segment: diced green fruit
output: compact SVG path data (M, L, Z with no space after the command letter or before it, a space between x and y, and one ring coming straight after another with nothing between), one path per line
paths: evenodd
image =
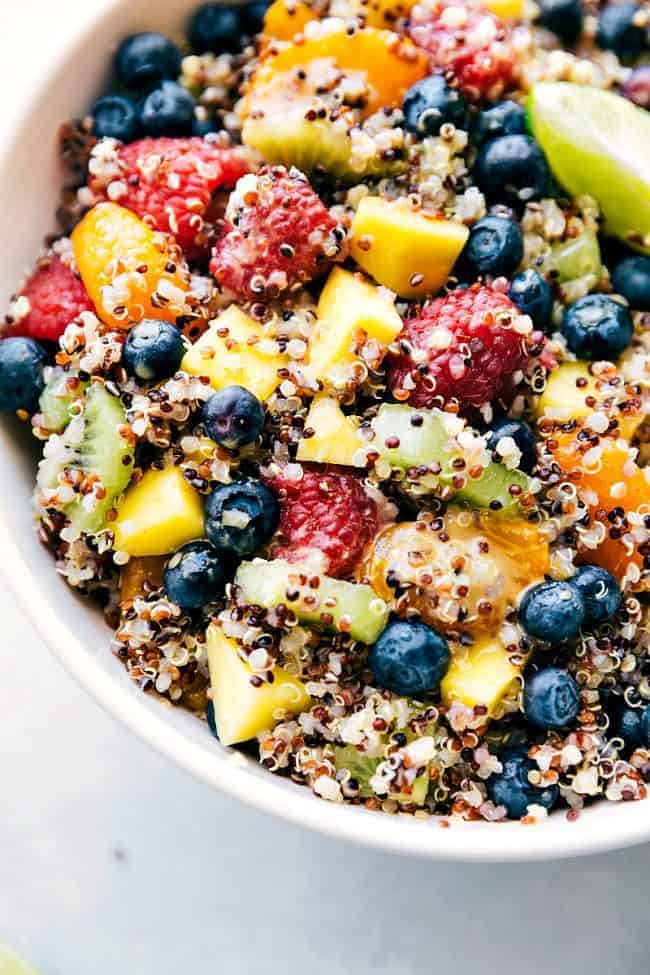
M463 488L457 491L455 495L455 500L465 502L473 507L482 508L494 508L497 501L500 506L498 510L513 513L517 510L518 504L517 498L520 494L528 491L529 485L528 477L521 471L508 469L504 464L491 461L481 477L476 479L468 477ZM516 497L510 491L511 486L520 489Z
M188 482L179 467L169 466L160 470L152 468L146 472L140 481L132 486L126 494L113 526L116 549L126 552L135 557L149 557L170 554L187 542L202 537L204 532L204 512L200 494Z
M298 619L306 623L323 626L327 629L348 632L352 638L370 644L376 640L385 627L388 617L388 609L385 603L369 585L351 583L316 574L306 565L278 559L270 561L257 560L240 564L234 580L239 589L239 601L269 609L284 605L293 611ZM317 577L320 585L314 589L310 583Z
M357 467L366 467L364 448L365 442L358 431L359 420L355 417L349 417L344 414L337 400L327 396L318 396L313 401L305 421L305 430L313 431L313 434L300 440L297 453L297 460L301 462L325 463Z
M244 123L242 134L244 144L256 149L269 165L295 166L309 176L316 171L347 182L374 176L379 177L396 175L406 168L406 160L386 160L375 154L357 164L353 158L353 141L343 117L334 122L328 119L306 119L305 115L313 99L296 102L291 99L280 102L260 117L249 116Z
M261 732L272 729L278 722L309 708L311 700L302 681L288 673L281 667L273 668L274 680L272 684L264 683L259 687L250 682L254 671L240 658L236 643L227 637L219 627L211 624L207 631L207 648L215 721L221 745L227 746L249 740Z
M126 413L119 399L110 394L102 384L92 383L87 392L83 413L70 422L63 433L53 436L46 446L44 459L39 466L38 481L39 488L52 489L57 487L59 475L66 469L79 470L85 475L96 475L106 495L90 505L90 496L86 501L79 495L66 507L65 511L74 534L99 532L106 527L106 515L130 481L134 467L133 448L120 429L126 425Z
M335 765L338 772L344 769L349 771L351 776L359 783L359 797L364 798L369 798L376 795L369 783L381 761L381 758L371 758L358 751L354 745L335 746ZM413 804L422 806L426 800L430 779L426 771L414 780L411 792L407 793L389 793L389 797L403 804Z
M453 458L463 454L458 448L451 450L450 437L444 426L444 414L437 410L417 409L401 404L382 404L371 425L376 437L371 442L371 448L392 466L406 470L430 465L437 463L441 469L439 475L425 475L432 485L445 486L448 494L475 507L488 507L495 501L500 502L502 511L516 511L518 501L507 489L514 484L523 491L528 491L528 477L519 470L510 470L500 463L490 462L480 478L474 479L467 477L465 487L455 492L452 485L452 477L456 473L451 465Z
M87 384L79 384L74 391L70 391L67 386L67 381L69 377L68 373L59 373L54 375L42 391L39 401L39 410L43 417L44 427L50 431L60 433L66 428L72 416L71 409L75 402L83 398Z
M545 82L535 85L528 100L528 120L534 136L540 144L557 180L575 197L588 194L597 201L603 214L607 231L640 250L650 252L650 113L622 97L609 91L563 82Z
M557 280L561 283L591 276L595 285L601 277L602 269L600 248L596 234L590 230L586 230L576 237L554 245L542 264L542 271L555 271Z

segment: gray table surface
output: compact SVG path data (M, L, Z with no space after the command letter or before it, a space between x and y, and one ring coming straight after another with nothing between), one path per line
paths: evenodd
M475 971L491 975L531 973L624 975L646 969L650 945L647 902L650 888L650 846L584 860L540 865L473 867L415 861L370 852L289 827L209 790L170 766L103 713L60 668L6 593L0 593L3 639L0 648L0 938L16 946L48 975L173 975L206 971L239 975L274 975L286 971L325 975L412 975L444 971ZM0 1L0 91L7 92L13 72L34 69L45 51L54 49L71 25L107 0ZM22 109L18 92L0 111L4 125Z

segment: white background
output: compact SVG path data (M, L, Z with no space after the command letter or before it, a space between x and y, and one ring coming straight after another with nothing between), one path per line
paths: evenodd
M45 975L277 975L284 971L303 975L407 975L475 971L485 975L627 975L648 969L650 870L650 846L585 860L517 867L470 867L414 861L376 854L288 827L210 791L169 766L100 711L59 668L6 593L0 593L3 635L0 650L0 936L29 956ZM72 18L88 17L93 0L0 0L0 96L4 121L20 110L19 80L53 50Z

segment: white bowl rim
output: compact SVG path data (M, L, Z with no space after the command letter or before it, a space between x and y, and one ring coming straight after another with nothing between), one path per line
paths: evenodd
M324 834L395 853L434 859L482 862L513 862L575 857L627 847L650 840L649 799L632 803L607 803L608 814L593 815L594 809L587 810L576 823L569 823L560 813L535 826L525 827L518 823L497 824L451 822L444 830L437 819L420 820L409 816L381 814L315 799L304 786L287 791L272 773L255 780L255 790L251 791L251 776L241 768L242 757L235 751L232 762L212 761L210 753L175 730L165 719L165 710L161 705L159 716L136 704L126 672L123 685L114 685L60 616L39 593L38 582L21 551L20 538L13 535L9 519L0 520L0 572L15 595L25 615L70 674L107 711L158 752L203 782L263 811ZM30 78L30 94L25 99L25 110L13 125L0 134L0 169L28 123L34 103L90 32L110 20L129 0L114 0L70 32L65 43L48 59L47 68Z

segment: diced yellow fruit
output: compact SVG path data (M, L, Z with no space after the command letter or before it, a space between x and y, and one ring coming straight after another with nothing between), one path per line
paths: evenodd
M561 422L571 419L583 419L594 413L594 406L587 403L587 399L592 397L597 400L607 395L607 391L600 391L596 381L585 362L564 362L548 376L546 386L537 403L537 414L541 417L545 416ZM644 418L644 413L640 411L637 415L619 417L619 428L621 436L625 439L631 439Z
M468 228L458 221L440 218L415 210L405 201L390 201L377 197L366 197L361 201L352 223L350 252L359 265L377 281L403 297L412 299L435 293L445 284L456 260L462 251L469 234Z
M212 625L207 630L207 647L215 720L220 741L225 747L254 738L258 733L272 728L287 716L302 712L310 706L310 698L302 682L279 667L274 667L274 683L256 687L250 682L254 672L238 655L236 643L225 636L219 627Z
M400 333L403 324L391 298L380 293L377 287L357 275L336 267L330 274L321 295L317 310L317 327L310 342L309 363L317 378L325 379L332 368L344 366L355 361L354 349L360 340L373 339L383 345L388 345Z
M318 19L318 15L309 5L298 0L275 0L267 9L264 17L263 34L266 38L272 38L278 40L291 40L311 20Z
M488 636L479 640L470 648L460 648L453 656L448 670L440 685L443 704L448 707L457 702L471 708L481 704L487 708L489 716L492 716L503 698L513 686L514 682L521 673L521 668L512 664L502 643L496 637Z
M508 22L519 20L523 17L523 0L487 0L486 5L489 10L503 21Z
M186 352L180 368L192 374L208 377L215 390L231 385L242 385L261 400L267 400L281 382L277 371L287 365L288 357L278 351L277 343L266 335L262 326L233 304L211 323L204 335Z
M127 491L114 525L115 548L136 557L165 555L172 553L184 543L203 536L204 517L200 494L186 481L179 467L168 467L161 470L151 469L145 473L142 479Z
M328 463L347 466L366 467L365 457L359 452L365 442L358 432L358 418L345 416L337 400L326 396L319 396L313 402L305 421L305 429L314 430L313 435L300 440L297 453L297 460L301 462Z

